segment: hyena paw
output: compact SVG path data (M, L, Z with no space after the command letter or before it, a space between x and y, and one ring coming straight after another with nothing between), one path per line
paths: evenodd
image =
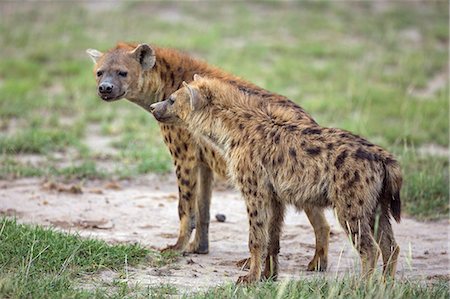
M183 248L178 243L173 245L168 245L165 247L161 249L160 248L160 252L165 252L172 251L181 252Z
M255 275L253 275L249 273L249 274L242 276L239 277L236 283L237 284L248 284L252 283L257 282L261 279Z
M187 250L185 250L189 253L204 254L208 254L209 252L209 248L208 243L195 242L195 240L189 244Z
M236 266L242 270L247 269L247 271L250 267L250 258L244 258L246 259L242 259L236 262Z
M315 257L309 262L307 269L309 271L318 271L322 272L326 271L327 267L327 262L326 260Z

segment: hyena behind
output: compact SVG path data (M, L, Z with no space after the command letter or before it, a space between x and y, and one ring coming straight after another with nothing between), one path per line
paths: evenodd
M164 102L152 105L151 109L157 120L168 123L184 123L190 131L199 136L221 151L227 162L229 175L233 182L241 191L246 202L250 228L249 235L249 246L251 257L249 274L239 278L238 282L248 282L259 281L261 274L261 259L267 248L269 230L273 226L281 227L282 216L285 204L291 204L300 209L315 207L323 208L331 206L335 209L338 220L359 252L362 263L362 273L369 275L374 270L380 249L383 258L384 274L394 276L400 247L395 242L389 216L400 222L400 193L402 178L399 164L390 153L360 137L343 130L306 124L293 116L298 106L289 106L263 101L259 93L249 93L217 79L207 79L196 76L194 81L174 93ZM269 248L264 276L277 275L277 256L271 253ZM267 267L268 259L275 263L273 273Z
M165 99L172 93L181 87L183 80L190 82L195 73L227 81L241 89L251 92L260 92L265 101L287 105L294 104L285 97L263 89L255 85L175 50L142 44L119 43L117 46L104 53L91 49L87 51L95 63L94 72L97 82L98 95L105 101L110 102L125 98L148 111L151 104ZM178 213L180 220L180 226L178 239L176 243L167 247L168 249L206 254L209 250L208 235L213 174L226 177L227 166L220 152L203 140L193 137L191 133L182 126L162 123L160 126L163 137L173 159L178 183L179 197ZM314 229L316 240L316 248L314 256L308 266L308 270L325 270L327 265L327 258L329 235L330 228L321 209L314 208L305 211ZM297 109L296 117L307 123L314 123L313 119L303 110ZM195 239L188 245L192 230L195 225ZM277 252L278 244L276 240L270 247ZM276 230L272 234L278 241Z

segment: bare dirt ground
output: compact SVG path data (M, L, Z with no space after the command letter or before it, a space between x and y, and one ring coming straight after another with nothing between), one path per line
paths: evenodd
M102 239L112 243L129 243L138 242L149 248L157 249L175 242L178 230L177 201L176 183L172 175L159 176L149 175L130 181L111 182L93 181L80 184L64 184L44 182L39 179L23 179L11 181L0 181L0 215L16 216L19 222L45 225L72 232L77 232L83 236ZM180 257L177 262L160 268L154 268L145 264L138 267L128 269L128 280L143 285L158 285L165 283L187 290L201 289L227 282L234 282L243 272L234 265L237 260L247 257L247 216L243 201L236 191L218 184L213 194L211 209L210 244L210 252L207 256L193 254ZM331 210L327 212L327 217L332 226L328 272L324 273L305 272L306 266L314 251L314 236L313 231L305 215L290 209L287 214L285 227L282 239L280 259L281 279L310 277L315 275L332 277L349 273L358 273L359 263L357 256L337 223ZM401 248L397 277L401 279L417 279L421 281L440 279L449 280L450 272L448 243L449 225L448 220L424 223L405 217L400 224L394 224L395 235ZM116 279L118 275L111 271L105 271L89 280L95 284ZM222 223L215 220L215 213L226 214L226 221Z

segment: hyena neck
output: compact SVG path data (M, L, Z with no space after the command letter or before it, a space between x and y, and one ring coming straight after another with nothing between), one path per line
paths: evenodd
M167 99L170 95L181 87L183 81L188 83L192 81L195 73L203 76L231 81L238 81L243 85L252 88L259 89L258 87L248 82L243 81L236 77L208 64L173 49L155 47L157 59L155 65L151 71L144 72L139 80L138 85L139 93L134 97L131 100L142 107L147 110L151 104Z
M235 109L227 105L214 104L184 121L188 124L190 132L194 132L203 139L221 151L223 155L229 154L231 149L235 148L235 143L244 143L240 140L242 133L242 124L248 122L249 113L241 109Z
M184 121L188 126L189 131L194 133L194 135L211 145L218 150L224 155L228 146L228 141L227 134L224 134L221 120L216 118L216 115L212 116L214 112L208 111L203 111L190 116L186 119Z

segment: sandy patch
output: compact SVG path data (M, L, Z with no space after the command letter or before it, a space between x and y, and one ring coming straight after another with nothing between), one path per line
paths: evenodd
M22 222L52 226L62 230L79 232L83 236L98 238L113 243L131 243L138 242L150 248L160 248L175 242L178 229L177 202L177 189L175 181L172 176L151 175L130 181L111 182L91 181L80 185L76 183L81 192L70 192L70 185L51 185L38 179L24 179L12 181L0 181L0 215L15 215ZM206 255L188 255L180 258L176 263L160 268L155 268L145 265L128 269L128 278L130 282L138 282L142 285L158 285L162 283L170 283L183 290L194 290L235 281L243 272L234 265L237 260L248 257L246 208L238 193L219 185L213 194L211 210L212 219L210 229L210 253ZM287 214L281 247L280 264L281 279L291 278L300 279L306 276L321 275L332 276L353 273L359 269L358 259L335 219L332 211L328 211L327 217L332 227L328 273L313 273L304 271L314 251L314 233L305 215L290 209ZM397 277L401 279L416 279L425 280L449 277L448 229L449 221L423 223L405 217L400 224L394 224L395 235L401 248ZM105 271L91 281L111 281L116 278L116 273ZM226 215L226 222L220 223L213 216L219 213Z

